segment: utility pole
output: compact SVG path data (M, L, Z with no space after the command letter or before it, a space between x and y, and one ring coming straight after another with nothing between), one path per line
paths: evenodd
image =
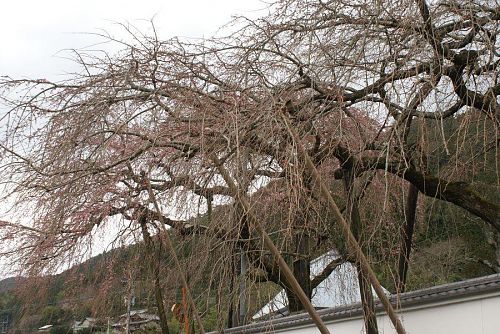
M126 305L127 309L126 316L127 314L126 325L126 329L125 334L130 334L130 319L131 307L133 295L132 290L133 290L132 273L131 269L129 269L128 272L128 276L126 280L127 286Z
M7 314L3 317L0 329L0 333L7 333L9 325L9 315Z
M126 334L130 334L130 321L131 303L131 297L130 288L128 288L127 305L127 311L126 328Z

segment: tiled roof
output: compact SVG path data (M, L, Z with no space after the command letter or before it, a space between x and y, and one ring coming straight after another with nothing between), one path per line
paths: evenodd
M459 298L477 296L492 293L500 293L500 274L493 275L442 285L392 296L390 297L392 304L399 308L406 308L422 306L434 303L448 301ZM304 325L311 323L310 316L306 313L297 314L265 321L252 323L248 325L224 330L224 333L261 333L272 328L274 330L294 327ZM353 317L361 316L362 312L361 303L344 306L319 310L318 313L323 320L327 321L343 319ZM377 303L377 310L383 311L380 303Z

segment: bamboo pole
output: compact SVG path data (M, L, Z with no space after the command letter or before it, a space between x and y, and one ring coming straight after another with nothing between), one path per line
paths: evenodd
M307 296L296 279L288 265L282 256L280 252L251 210L251 208L246 196L243 192L239 190L227 170L216 156L213 153L210 158L214 163L228 186L235 195L235 199L243 209L250 223L263 239L264 244L275 258L281 271L294 292L298 297L305 309L309 314L319 330L323 334L330 334L328 329L318 314Z
M182 287L182 303L184 311L184 332L185 334L189 334L190 332L189 324L188 309L186 298L186 288L184 287Z
M335 202L329 190L324 183L321 178L309 155L302 144L298 135L285 114L281 111L280 116L288 132L295 142L298 154L304 160L306 168L308 169L312 176L316 186L319 187L319 193L326 201L330 210L340 222L343 231L347 239L348 246L355 255L357 260L366 272L372 285L384 308L395 328L398 334L406 334L405 330L389 300L385 294L382 287L375 274L353 234Z
M180 263L166 228L166 222L164 221L164 217L161 213L159 206L153 191L150 184L149 179L144 178L147 188L150 200L153 204L161 223L161 228L165 235L164 239L167 247L169 250L174 260L175 265L179 273L183 286L186 290L186 295L189 302L190 303L201 334L205 334L204 326L203 325L192 295L190 290L185 276L182 271Z

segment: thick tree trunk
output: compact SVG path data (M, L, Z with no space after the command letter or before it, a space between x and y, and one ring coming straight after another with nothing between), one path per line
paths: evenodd
M141 219L140 223L143 237L144 239L145 247L150 264L151 268L153 269L154 283L155 299L157 307L160 320L161 334L169 334L169 330L168 326L165 306L163 300L163 292L161 287L160 276L160 271L159 258L155 258L155 250L153 242L149 233L147 227L145 219Z
M234 277L231 281L230 285L230 295L237 293L238 298L237 301L231 302L230 309L230 319L228 328L242 326L246 324L247 313L246 308L247 308L246 291L247 260L243 249L239 245L233 250L237 254L232 261L232 270Z
M271 253L277 263L280 270L286 280L300 299L305 309L308 313L319 330L323 334L329 334L330 332L321 318L311 303L310 298L305 294L290 268L284 259L279 250L251 210L251 206L245 194L239 190L233 179L216 155L214 154L210 157L229 188L234 194L239 194L235 197L238 204L239 204L250 224L255 229L262 239L263 244Z
M356 267L358 275L358 281L360 288L360 293L362 304L364 319L365 328L367 334L378 334L378 326L376 317L374 300L369 280L359 264L356 264Z
M246 325L247 321L247 287L246 282L247 278L246 277L247 275L248 263L246 255L240 247L240 274L239 297L239 325L241 326Z
M310 275L310 263L308 255L309 253L309 238L306 232L298 230L293 237L293 245L295 245L294 254L295 252L292 268L294 275L307 297L311 300L312 293ZM289 303L289 309L290 313L302 311L304 310L302 303L296 295L289 289L285 289Z
M247 320L247 288L246 284L248 263L247 253L248 249L248 241L250 238L249 224L246 216L239 206L235 206L236 219L239 219L238 223L239 229L239 240L237 248L240 254L238 258L238 262L236 265L238 269L239 285L238 320L238 325L241 326L246 324Z
M236 315L235 309L237 309L236 303L231 299L230 303L229 304L228 317L227 324L227 328L232 328L237 326L237 319L235 319L235 315ZM229 281L229 289L228 293L231 297L234 291L234 282L236 278L237 272L235 261L234 259L231 259L231 270L232 276Z
M229 308L228 321L228 328L230 328L245 325L247 320L247 302L246 298L247 294L246 279L248 264L247 251L248 253L248 241L250 237L249 224L245 213L239 205L234 205L233 210L234 208L233 222L235 226L238 226L238 240L233 249L233 254L238 252L239 256L236 256L232 259L231 268L232 277L230 282L229 293L231 297L234 293L238 293L238 300L231 303Z
M167 320L165 308L163 300L163 294L160 282L159 275L155 275L155 299L158 310L158 315L159 313L161 332L163 334L169 334L169 330Z
M383 289L361 247L352 232L348 223L343 216L338 206L332 196L330 191L323 181L308 153L302 144L299 136L294 128L291 124L286 114L282 113L280 116L290 135L295 142L298 156L303 159L307 170L311 173L312 179L320 195L327 203L329 210L339 222L346 240L349 251L353 252L356 259L369 279L372 286L378 296L398 334L402 334L406 333L404 328L391 303L385 294ZM326 328L316 312L311 310L310 314L314 319L320 330L328 332ZM307 302L307 298L303 299L309 309L312 305Z
M397 291L400 293L404 292L406 288L406 284L408 268L412 244L412 242L416 217L416 212L418 196L418 189L412 184L410 184L407 196L404 210L405 222L402 228L402 244L399 256Z
M378 326L376 317L374 300L368 275L358 261L356 261L356 267L358 276L358 280L363 311L366 334L378 334ZM360 245L362 244L361 239L361 219L359 213L358 203L353 190L354 182L354 174L352 170L346 170L344 176L344 188L348 198L346 210L352 233Z

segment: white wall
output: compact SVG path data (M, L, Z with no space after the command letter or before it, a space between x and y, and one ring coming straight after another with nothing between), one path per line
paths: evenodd
M436 333L471 334L500 334L500 293L491 294L467 299L460 299L408 309L402 312L402 321L408 334L432 334ZM364 333L362 317L354 319L344 319L339 321L327 322L327 325L330 330L331 334L351 334ZM298 328L274 331L272 328L268 328L270 332L291 334L310 334L319 332L313 325L310 325ZM379 333L389 334L396 333L388 317L384 315L378 316Z

